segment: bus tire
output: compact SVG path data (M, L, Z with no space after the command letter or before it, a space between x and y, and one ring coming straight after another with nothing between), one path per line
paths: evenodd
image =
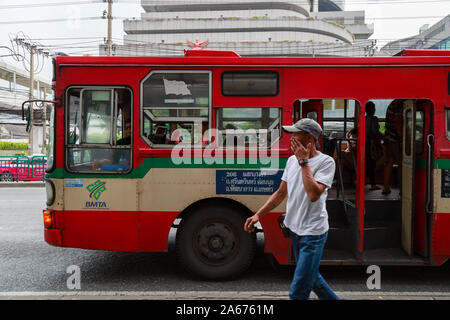
M12 182L14 181L14 177L11 173L3 172L5 173L0 173L0 181L7 182Z
M245 215L241 214L237 209L230 206L205 206L197 210L182 220L181 224L176 237L176 251L177 257L181 265L192 275L198 278L209 280L225 280L235 278L239 276L246 271L251 264L256 252L256 238L255 233L248 233L244 231Z

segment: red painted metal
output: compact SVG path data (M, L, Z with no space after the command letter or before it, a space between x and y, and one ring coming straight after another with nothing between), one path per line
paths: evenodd
M186 50L185 53L185 57L240 57L240 55L233 51L223 51L203 50Z
M270 253L274 256L278 263L283 264L288 264L291 259L291 245L287 238L284 237L278 225L278 217L283 213L277 213L274 212L266 214L260 221L264 234L264 252Z
M168 237L169 231L179 212L160 212L154 211L150 212L144 211L68 211L55 211L56 229L45 229L45 239L49 244L69 247L89 249L138 252L142 251L149 252L162 252L167 251Z
M433 222L434 226L434 231L432 239L432 250L435 255L440 255L450 257L450 234L449 230L450 222L450 213L435 213Z

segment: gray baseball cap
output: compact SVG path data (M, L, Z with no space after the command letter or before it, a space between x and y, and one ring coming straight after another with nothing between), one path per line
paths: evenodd
M318 139L321 137L322 133L322 129L320 125L315 121L312 119L307 118L303 118L295 123L291 126L282 126L282 127L285 132L292 133L303 131L312 134L315 139L316 143L316 146L318 146Z

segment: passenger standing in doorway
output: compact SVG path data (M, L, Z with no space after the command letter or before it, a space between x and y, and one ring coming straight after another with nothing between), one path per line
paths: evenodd
M402 129L403 119L402 110L403 112L403 104L401 100L393 100L389 105L386 112L386 131L383 140L384 142L385 152L384 183L384 187L382 193L384 195L391 193L390 182L392 174L393 166L395 164L399 165L401 162Z
M381 149L381 134L379 130L380 128L378 121L378 119L375 115L376 110L375 105L372 101L368 101L366 105L366 112L365 123L366 127L365 138L365 156L366 172L369 177L370 186L369 190L378 190L380 189L376 184L375 174L378 157L375 153L376 151Z
M322 129L318 123L311 119L305 118L298 121L292 126L283 126L283 130L294 135L291 138L291 148L294 154L289 158L285 168L280 187L256 213L245 222L244 229L248 232L253 232L255 224L266 214L278 206L288 196L286 217L284 223L289 230L292 246L297 264L291 286L289 296L291 300L309 300L310 292L314 291L320 299L327 299L340 300L338 298L319 272L319 267L327 237L329 227L326 207L327 189L331 187L335 171L335 163L333 159L317 150L318 140L322 133Z

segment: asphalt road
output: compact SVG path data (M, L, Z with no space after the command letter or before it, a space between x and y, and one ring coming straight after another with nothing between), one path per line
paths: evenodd
M42 209L45 205L45 188L0 188L0 292L4 295L9 292L68 292L67 281L71 274L67 273L67 267L75 265L81 269L81 290L85 292L145 292L154 294L160 292L240 292L241 297L245 297L246 292L278 293L282 295L288 291L293 271L292 267L273 268L263 254L259 255L247 273L239 279L224 282L199 281L190 278L179 266L173 253L123 253L52 247L43 240ZM396 294L400 293L413 295L421 292L445 294L450 298L450 263L440 267L381 267L381 292ZM337 292L354 293L364 292L377 295L377 290L368 290L366 283L368 276L366 267L329 267L321 267L321 272L332 288Z

